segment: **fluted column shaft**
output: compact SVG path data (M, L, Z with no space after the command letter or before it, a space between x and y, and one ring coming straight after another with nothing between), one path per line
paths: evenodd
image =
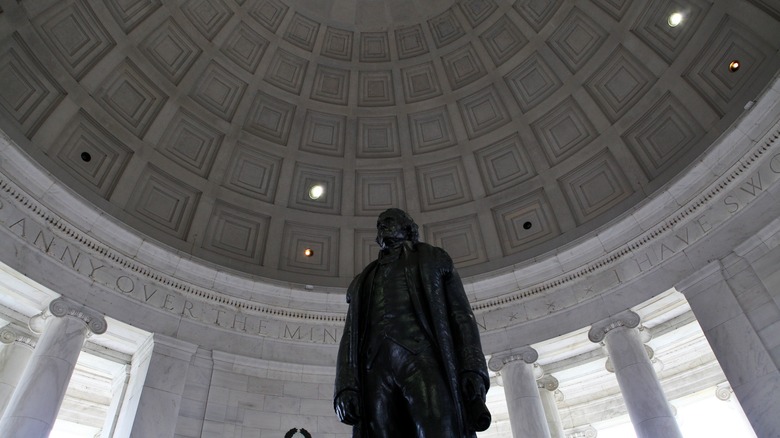
M546 375L536 381L539 392L541 401L550 433L551 438L565 438L565 435L562 422L555 398L554 392L558 389L558 380L549 375Z
M5 328L0 333L0 341L7 344L0 352L0 418L5 411L24 371L28 364L34 350L35 341L30 337L16 331Z
M536 381L536 377L533 364L538 356L535 350L528 347L502 357L493 356L489 364L492 370L501 372L513 437L523 437L546 438L551 437Z
M603 339L632 423L638 438L654 438L658 437L673 438L683 438L661 386L640 336L639 330L635 328L639 322L639 318L634 312L626 312L626 314L594 326L589 333L591 340L599 341Z
M47 318L44 331L40 338L27 366L0 422L0 436L7 438L42 438L48 436L55 421L80 352L88 332L103 333L106 328L105 320L99 315L81 305L59 297L50 304L49 309L53 316Z

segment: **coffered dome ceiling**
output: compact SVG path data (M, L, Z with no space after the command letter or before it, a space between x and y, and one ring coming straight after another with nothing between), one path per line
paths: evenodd
M690 165L727 128L777 72L780 8L778 1L500 0L297 0L105 0L24 0L4 3L0 24L0 120L4 131L47 170L98 207L143 234L208 262L275 280L343 286L376 254L374 227L377 214L389 207L403 207L419 222L423 240L447 249L464 275L484 273L542 255L583 236L637 206ZM667 19L672 12L683 12L683 23L672 28ZM314 200L308 193L314 184L323 185L324 195ZM728 67L733 60L741 63L735 72Z

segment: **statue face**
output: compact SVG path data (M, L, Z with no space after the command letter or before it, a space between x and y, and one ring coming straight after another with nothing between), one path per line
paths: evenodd
M393 212L385 212L380 215L377 221L377 241L382 248L383 249L395 247L401 244L406 239L407 227L404 218L400 215Z

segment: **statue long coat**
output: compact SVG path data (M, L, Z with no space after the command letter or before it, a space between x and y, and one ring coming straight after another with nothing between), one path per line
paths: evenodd
M410 291L413 307L421 326L429 336L444 365L444 372L453 397L464 438L473 438L477 435L465 427L466 416L459 383L461 374L466 371L475 372L482 376L486 390L489 386L489 378L476 322L461 281L450 258L443 249L423 243L413 244L407 240L401 257ZM338 354L334 397L345 390L355 390L360 394L360 383L361 351L367 333L366 322L360 313L363 300L370 300L371 286L366 280L372 278L378 262L373 260L353 281L347 291L348 312ZM353 437L368 438L365 431L361 437L360 424L353 427Z

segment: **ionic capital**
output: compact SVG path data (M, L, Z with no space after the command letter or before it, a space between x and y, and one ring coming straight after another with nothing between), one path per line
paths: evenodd
M727 383L716 386L715 394L718 399L722 401L727 401L731 399L733 392L731 386Z
M591 425L587 425L580 427L567 431L565 434L566 438L596 438L599 432Z
M545 389L549 391L553 392L557 390L559 385L559 381L551 375L545 375L538 379L537 380L537 385L539 389Z
M640 316L633 311L627 310L593 324L587 335L591 341L595 343L599 343L603 341L607 333L616 328L621 327L634 328L640 325Z
M90 332L98 335L106 332L107 328L107 323L103 315L88 307L63 297L61 297L52 301L49 305L49 312L56 317L62 317L69 316L77 318L84 322Z
M13 328L9 325L0 329L0 342L7 344L18 344L34 349L36 345L37 341L34 337L20 330Z
M521 360L528 364L533 364L538 358L538 352L529 346L517 348L501 353L494 354L488 362L488 367L493 371L499 371L507 364L512 362Z

